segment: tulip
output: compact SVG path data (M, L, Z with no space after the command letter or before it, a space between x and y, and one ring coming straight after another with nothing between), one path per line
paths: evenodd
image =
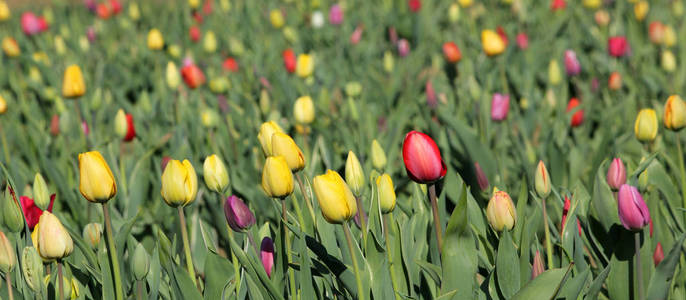
M5 1L0 1L0 21L5 21L9 19L11 15L11 13L9 7Z
M664 258L664 255L663 248L660 242L657 242L656 248L655 248L653 256L653 261L656 268Z
M92 151L79 154L78 158L79 162L80 178L79 189L84 198L91 202L98 203L104 203L116 195L117 191L117 187L112 173L106 161L98 151Z
M244 231L250 227L255 224L255 216L248 207L238 196L232 195L227 198L224 204L224 211L227 222L229 226L233 231L240 232Z
M613 191L617 191L620 187L626 183L626 170L624 164L620 158L614 158L610 165L606 176L606 180L608 184Z
M31 290L37 295L41 291L42 287L41 282L43 279L43 262L35 247L31 246L28 246L23 249L21 259L22 265L21 263L22 273L24 279Z
M233 57L229 57L225 59L222 65L223 69L232 72L238 72L239 68L238 63Z
M66 68L63 78L62 95L66 98L76 98L85 94L86 88L84 80L81 69L78 65L73 64Z
M483 30L481 33L481 37L482 45L484 52L489 56L493 56L498 55L504 52L506 47L505 43L501 37L495 32L491 30Z
M293 177L292 172L286 160L283 156L269 156L265 163L262 174L262 187L265 193L270 197L283 199L292 193L294 188Z
M466 8L471 6L473 4L473 0L458 0L458 2L461 6Z
M509 95L503 95L499 93L495 93L492 98L491 103L491 117L492 121L499 122L505 120L507 117L509 109Z
M272 135L278 132L282 133L284 132L278 124L273 121L269 121L263 123L260 128L258 135L258 139L262 147L263 153L267 156L272 156Z
M550 177L547 169L545 165L541 159L537 166L535 173L535 188L537 195L541 198L546 198L550 194L551 188Z
M358 44L361 39L364 28L364 26L360 24L360 25L357 26L353 32L350 37L350 42L353 46L354 45Z
M265 271L270 278L271 276L274 264L274 244L271 238L265 236L261 243L260 250L260 258Z
M301 54L297 57L296 68L296 73L299 77L304 78L308 77L312 75L314 70L314 64L315 64L313 56L308 54Z
M302 124L309 124L313 122L315 117L315 111L313 101L310 96L304 96L300 97L295 101L293 110L295 119L297 123Z
M187 160L181 162L178 160L170 160L165 168L161 179L162 181L161 194L165 202L172 207L186 206L195 200L197 193L197 175L191 163Z
M408 55L409 55L410 50L410 46L409 41L408 41L405 39L400 39L397 44L398 53L400 57L404 57Z
M393 55L391 51L385 51L384 54L383 59L383 63L384 69L387 73L391 73L393 71L394 67L394 60Z
M206 80L205 76L200 68L191 62L184 65L181 70L181 74L184 81L190 89L194 89L204 84Z
M206 158L203 164L203 172L204 180L208 188L218 193L222 193L224 189L228 186L229 180L228 173L224 164L222 160L216 154L212 154Z
M599 8L602 3L601 4L601 0L583 0L583 5L587 8L591 9L595 9Z
M150 50L160 50L163 48L164 44L164 40L162 34L158 29L154 28L148 32L147 41L147 45Z
M131 269L133 272L134 278L138 281L143 281L149 273L150 265L150 258L147 252L144 247L141 243L137 243L131 261Z
M580 126L583 122L584 118L584 111L583 109L579 109L572 115L571 120L571 125L572 127L576 127ZM576 98L571 98L567 106L566 112L569 112L573 110L578 106L580 105L580 101Z
M453 3L449 6L448 11L449 20L451 23L455 23L459 20L460 14L460 8L458 4L457 3Z
M608 12L604 10L598 10L594 15L594 19L595 21L598 26L604 27L608 25L610 21L610 16Z
M103 228L100 223L89 223L84 227L82 235L85 242L94 249L97 249L101 239L102 235Z
M284 133L280 132L275 132L272 136L272 155L276 156L280 156L284 157L288 165L292 172L297 172L303 169L305 165L304 157L302 152L293 139L288 135Z
M4 37L2 41L2 48L5 54L9 57L14 57L18 56L21 52L18 44L15 39L14 39L10 37Z
M353 194L359 197L361 194L365 184L364 172L360 163L356 155L351 151L349 151L346 161L345 170L345 176L346 182L351 190L352 190Z
M37 224L41 215L43 214L44 210L37 206L35 201L29 197L25 196L21 196L20 199L21 206L27 225L30 230L33 230ZM55 195L55 194L49 196L49 204L45 211L52 212Z
M59 116L56 114L55 113L52 117L50 125L50 131L51 135L56 136L60 135L59 134L60 123Z
M664 70L670 73L674 72L676 69L676 58L673 53L669 50L663 50L661 56L661 65Z
M109 4L112 9L113 14L116 15L120 13L122 9L121 3L117 0L109 0Z
M199 7L200 1L201 0L188 0L188 4L191 9L197 9Z
M426 82L425 87L425 92L426 96L427 104L430 108L435 109L437 106L436 94L431 81L430 80Z
M180 46L175 44L170 44L167 50L168 54L174 58L180 58L182 49L181 48Z
M527 33L519 33L516 37L516 43L521 50L526 50L528 47L528 36L525 34Z
M100 3L96 5L96 13L99 18L105 20L109 18L111 14L110 9L105 3Z
M396 202L396 196L392 180L390 176L386 173L376 178L376 183L379 202L379 205L382 213L388 213L392 212L395 206Z
M502 26L497 26L496 31L497 34L499 35L505 46L506 48L509 42L507 35Z
M415 131L411 131L404 137L403 148L403 159L408 176L414 181L420 183L432 183L437 181L444 177L447 171L447 168L441 157L440 151L438 147L431 137L423 133Z
M134 138L136 134L135 129L133 125L133 118L131 114L125 114L123 109L119 109L115 118L115 131L119 137L126 141L130 141Z
M652 142L655 138L658 131L657 118L655 110L651 109L641 109L638 114L635 123L634 131L637 139L642 142Z
M343 179L337 172L328 169L325 174L317 176L313 179L313 188L321 208L323 217L330 223L335 224L340 224L352 218L357 212L357 207L355 198L352 192Z
M6 236L1 230L0 233L0 271L5 276L9 276L9 273L13 270L15 266L17 261L15 252L13 247L11 243Z
M581 68L580 63L574 51L572 50L566 50L564 53L564 61L567 75L570 76L578 75L581 71Z
M651 219L649 211L644 201L637 188L627 184L625 184L620 187L618 195L618 210L619 218L624 228L631 231L639 231L644 227L650 223Z
M21 23L22 31L28 36L36 35L47 30L48 26L44 18L36 16L33 12L24 12L21 17Z
M223 77L218 77L212 78L209 82L209 87L211 92L218 94L224 93L229 87L230 85L228 78L221 76Z
M615 37L610 37L608 40L608 51L611 56L617 57L621 57L626 55L629 50L629 46L626 37L622 36L613 36Z
M642 1L637 2L634 6L634 12L636 20L640 21L644 20L649 10L649 5L647 1L642 0Z
M5 99L0 94L0 115L6 113L7 109L7 103Z
M505 229L510 230L514 227L517 217L513 202L508 194L495 188L494 193L487 206L486 212L489 223L494 230L499 232Z
M270 21L272 25L275 29L278 29L284 26L285 20L284 22L284 17L282 13L279 9L272 9L269 15Z
M206 53L213 53L216 51L217 45L217 41L215 33L213 31L209 30L210 31L207 31L203 40L203 47Z
M667 100L664 110L664 126L668 129L674 131L678 131L686 126L686 103L677 95L671 95Z
M537 249L534 258L532 268L531 278L532 280L541 274L545 271L545 267L540 253Z
M621 89L622 85L622 78L620 74L621 73L614 71L616 72L611 73L611 74L608 80L608 88L611 90L615 91Z
M555 60L551 60L548 67L548 80L551 85L556 85L560 83L561 79L560 70L558 62Z
M297 64L296 60L296 56L292 49L291 50L290 48L283 51L282 54L284 65L288 73L292 73L296 71Z
M166 68L166 80L167 86L171 89L176 89L180 83L179 72L176 66L173 62L169 61Z
M371 151L372 164L376 170L382 170L386 166L387 160L386 155L384 150L376 139L372 140Z
M39 255L44 259L48 260L61 259L70 255L74 249L73 241L70 235L56 216L49 212L44 212L40 217L38 225L36 228L36 245Z
M565 197L563 209L560 232L564 232L564 226L567 219L568 214L571 207L571 203L570 199L566 196ZM577 227L579 236L583 235L582 234L582 230L577 217Z
M654 21L650 23L649 28L649 37L652 43L657 44L662 44L665 36L665 31L666 27L662 22L658 21Z
M50 206L52 201L51 196L49 192L47 184L43 177L40 173L36 173L34 177L33 192L35 200L36 206L43 210Z
M560 11L565 9L566 7L566 1L564 0L552 0L551 2L550 9L553 11Z
M411 12L416 13L421 9L421 0L408 0L408 6Z
M335 4L333 5L332 5L329 11L329 22L333 25L340 25L343 21L344 16L343 11L340 5L339 4Z
M477 181L477 182L479 186L482 191L486 191L487 190L489 186L489 182L487 177L478 162L475 162L474 165Z
M196 42L200 40L201 34L201 33L200 29L196 26L194 25L189 28L189 36L192 42Z
M442 47L443 55L445 59L448 63L453 64L459 62L462 56L460 50L457 45L453 42L445 42Z
M671 26L666 26L664 32L663 44L667 47L671 47L675 45L677 41L677 36L675 31L673 27Z
M317 10L318 11L314 11L311 16L311 23L313 27L318 29L319 28L323 27L324 23L325 23L325 19L324 15L321 11Z

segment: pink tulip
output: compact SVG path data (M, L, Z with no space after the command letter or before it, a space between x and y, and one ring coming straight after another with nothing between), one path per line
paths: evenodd
M662 246L660 242L658 242L654 251L653 258L654 265L657 267L664 258L664 254Z
M398 52L401 57L404 57L408 55L410 51L410 46L409 42L406 39L402 38L404 39L400 39L397 44Z
M524 50L528 48L528 35L527 37L526 33L519 33L516 37L516 42L518 46L521 50Z
M350 40L351 44L355 45L358 44L361 39L363 31L363 29L364 29L362 25L358 25L354 31L351 35Z
M644 201L637 188L624 183L619 189L618 200L618 210L619 218L622 224L627 230L634 231L639 231L651 222L651 219L649 211Z
M564 62L566 70L567 75L570 76L578 75L580 73L581 69L580 63L574 51L572 50L566 50L564 53Z
M96 37L96 33L94 27L90 26L92 27L88 27L87 30L86 34L87 38L91 44L92 43L95 42Z
M342 23L343 21L344 16L343 11L340 5L339 4L335 4L330 8L329 15L329 20L332 25L338 25Z
M626 183L626 170L624 164L620 158L614 158L609 167L607 173L606 180L611 189L615 191L619 190L622 185Z
M495 93L492 98L491 105L491 119L497 122L505 120L507 117L509 109L509 102L510 100L509 95L503 95L499 93Z
M612 56L617 57L621 57L626 55L630 48L627 40L626 37L622 36L616 36L608 39L608 53Z
M268 276L271 277L271 275L274 263L274 245L272 240L270 237L266 237L261 241L260 253L260 257L264 268Z
M539 251L537 250L534 257L532 268L531 279L535 278L545 271L545 266L544 268L543 260Z
M41 17L37 17L34 13L30 12L24 12L21 17L21 23L22 29L25 34L29 36L37 34L47 30L48 26L44 18Z
M84 135L88 136L89 134L90 133L88 124L87 124L84 120L81 124L82 129L84 133Z

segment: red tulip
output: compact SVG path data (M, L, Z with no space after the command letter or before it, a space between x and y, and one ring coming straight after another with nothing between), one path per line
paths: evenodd
M201 24L203 23L203 18L202 14L201 14L197 11L193 13L193 17L196 22L196 23Z
M507 46L509 41L506 33L502 27L503 26L497 26L496 30L497 34L498 34L505 45L506 48Z
M649 36L652 43L656 44L660 44L663 42L665 30L666 27L662 22L658 21L654 21L650 23L649 28Z
M196 26L194 25L189 28L189 34L191 41L196 42L201 38L201 33L200 29Z
M222 65L223 68L228 71L232 72L236 72L240 69L239 68L237 61L232 57L229 57L227 58L226 58Z
M406 134L403 144L403 159L409 177L414 181L420 183L432 183L444 177L447 171L447 168L441 157L440 150L432 138L422 132L412 131Z
M34 200L26 196L21 196L20 199L21 206L28 226L30 230L33 230L37 223L38 223L39 219L43 212L37 205L36 207ZM52 212L55 197L55 193L50 196L50 203L46 211Z
M122 10L122 6L119 0L109 0L109 4L111 8L113 15L115 15L119 14Z
M110 8L105 3L101 3L96 6L96 12L99 18L104 19L108 19L110 16Z
M202 9L204 14L206 15L210 15L212 12L212 0L205 0L204 4Z
M289 48L283 51L282 54L284 65L288 73L292 73L295 72L297 64L296 56L293 50Z
M584 119L584 113L583 109L578 109L573 115L571 119L571 126L573 127L577 127L581 125ZM569 112L576 108L578 105L579 107L580 101L576 98L571 98L568 104L566 111Z
M519 33L516 37L516 42L518 46L520 49L524 50L528 48L528 36L524 33Z
M608 51L611 56L617 57L621 57L626 55L629 50L629 45L627 40L626 37L622 36L616 36L608 39Z
M193 63L184 65L181 70L181 74L183 78L185 83L187 84L189 88L194 89L204 84L206 80L204 75L201 69Z
M561 228L560 232L562 233L564 230L564 226L571 204L570 200L566 195L565 197L563 211L562 219L561 224ZM582 230L577 217L577 223L578 233L580 237L582 234Z
M132 140L136 137L136 133L134 125L133 118L132 114L128 113L127 115L126 113L127 130L126 135L125 135L123 140L127 142L131 141Z
M20 24L21 22L22 29L25 34L29 36L37 34L46 31L48 27L47 23L43 17L37 17L34 13L30 12L24 12L21 17Z
M421 8L422 3L421 2L420 0L409 0L408 3L408 5L411 11L415 13L419 11Z
M50 133L54 136L60 135L59 134L60 130L59 117L56 113L52 117L50 125Z
M564 10L566 7L566 1L564 0L553 0L551 1L551 5L550 7L552 11Z
M459 62L461 59L461 52L457 45L453 42L447 42L443 44L442 49L445 60L449 63L453 64Z
M654 251L653 260L655 266L657 267L664 258L664 254L662 246L660 242L658 242Z
M160 164L162 173L164 171L167 165L171 159L172 158L168 156L164 156L161 160Z

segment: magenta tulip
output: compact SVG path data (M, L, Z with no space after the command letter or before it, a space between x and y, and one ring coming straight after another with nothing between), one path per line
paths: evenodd
M576 54L573 50L566 50L564 53L564 61L567 75L570 76L578 75L581 71L581 66Z
M255 216L248 207L238 196L232 195L227 198L224 204L224 211L227 222L230 228L236 232L240 232L245 230L251 226L255 224Z
M447 171L447 168L441 157L440 151L438 147L431 137L423 133L415 131L411 131L406 136L403 143L403 159L409 177L414 181L420 183L432 183L444 177Z
M335 4L330 8L329 15L329 20L332 25L338 25L342 23L344 15L341 7L339 4Z
M624 184L619 188L618 201L618 210L619 218L622 224L627 230L634 231L639 231L651 222L651 219L649 211L644 201L637 188L628 184Z
M398 52L398 54L402 57L404 57L408 55L410 51L410 46L409 41L403 38L403 39L398 40L397 46Z
M626 170L624 165L620 158L614 158L608 169L606 180L608 184L613 191L617 191L626 181Z
M620 57L624 56L628 53L629 49L629 45L627 40L626 37L622 36L616 36L608 39L608 53L612 56L616 57Z
M48 26L44 18L36 16L33 12L24 12L21 16L20 22L24 33L29 36L37 34L47 30Z
M268 276L271 277L272 270L274 265L274 243L270 237L264 237L261 243L260 252L260 256L262 264Z
M507 117L509 109L509 102L510 100L509 95L503 95L499 93L495 93L492 97L491 106L491 119L497 122L505 120Z

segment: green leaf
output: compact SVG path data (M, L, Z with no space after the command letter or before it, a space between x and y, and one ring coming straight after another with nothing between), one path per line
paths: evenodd
M204 271L205 279L204 298L209 300L212 299L220 299L223 294L226 287L234 276L233 265L229 260L220 256L213 252L210 252L205 261Z
M509 230L504 230L500 238L496 261L496 269L495 267L497 281L503 296L506 298L510 298L519 290L520 284L520 272L518 255L511 237Z
M602 272L595 278L585 293L586 299L597 299L599 293L603 285L609 274L610 270L610 266L608 264L608 266L604 268Z
M567 268L560 268L547 270L521 288L510 300L547 299L552 299L556 294L562 284L572 265Z
M448 223L444 238L444 242L441 260L442 270L441 295L456 290L458 291L451 299L470 299L475 297L477 287L474 274L477 274L477 260L475 242L472 234L467 207L468 197L472 197L471 196L463 183L462 190L462 196L455 207Z
M653 300L667 299L676 268L679 263L682 250L682 246L686 237L686 232L680 237L678 242L672 248L669 253L657 267L649 283L646 295L646 299Z

